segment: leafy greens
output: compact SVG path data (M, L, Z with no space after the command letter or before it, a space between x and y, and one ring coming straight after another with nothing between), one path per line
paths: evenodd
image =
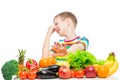
M68 61L70 65L70 67L76 69L85 68L86 66L94 64L96 61L96 57L94 55L87 51L82 51L78 50L74 53L75 52L70 52L68 55Z

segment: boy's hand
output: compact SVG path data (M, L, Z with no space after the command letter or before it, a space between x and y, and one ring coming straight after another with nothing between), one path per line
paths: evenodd
M47 35L48 34L50 37L53 33L54 31L55 33L55 27L54 26L50 26L48 29Z
M67 47L63 45L58 43L53 43L55 44L51 47L54 48L56 50L56 54L53 55L55 56L64 56L68 54L66 48Z

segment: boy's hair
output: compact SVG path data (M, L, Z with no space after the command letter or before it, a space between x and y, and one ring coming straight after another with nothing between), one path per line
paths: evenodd
M61 17L62 20L64 20L68 18L71 19L74 25L75 28L77 24L77 19L75 15L73 13L66 11L64 12L62 12L58 14L53 18L55 19L57 17Z

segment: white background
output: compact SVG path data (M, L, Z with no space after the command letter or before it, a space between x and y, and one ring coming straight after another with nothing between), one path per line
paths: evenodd
M41 51L45 36L47 32L48 27L53 24L52 22L55 15L63 11L70 11L75 14L78 20L78 24L76 29L76 33L81 36L85 36L89 39L90 43L88 50L89 51L95 55L98 59L106 59L109 53L111 52L115 52L117 58L120 63L120 35L119 37L120 31L119 29L120 25L120 1L118 0L67 0L39 0L18 0L20 1L14 0L1 0L0 3L0 68L7 61L11 59L17 59L18 51L18 49L23 49L27 50L26 57L27 60L28 56L30 58L36 59L38 62L41 57L42 51ZM52 42L57 40L61 38L55 33L51 38L51 44L53 43ZM117 77L120 76L120 70L118 70L113 76ZM0 72L0 79L3 80L2 75Z

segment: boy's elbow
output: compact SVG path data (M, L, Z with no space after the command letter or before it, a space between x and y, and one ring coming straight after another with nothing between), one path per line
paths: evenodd
M86 49L86 46L82 44L80 44L79 43L78 48L82 51Z
M85 46L82 44L74 44L74 46L73 44L69 50L68 48L68 52L76 52L78 50L82 51L85 50Z

